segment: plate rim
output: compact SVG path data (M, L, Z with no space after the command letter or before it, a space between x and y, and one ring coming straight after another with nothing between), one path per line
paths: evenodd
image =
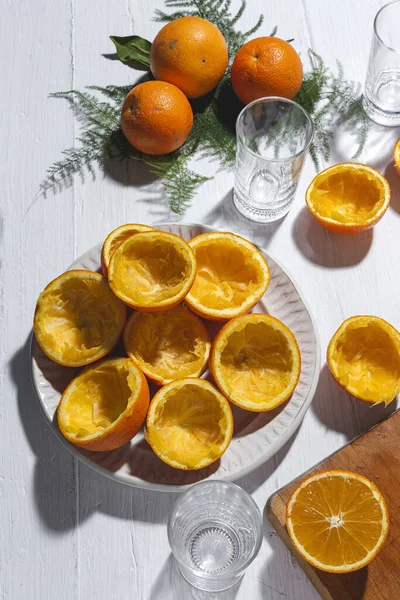
M274 446L274 453L267 458L263 455L252 463L244 467L240 471L230 475L224 476L223 480L230 482L235 481L251 473L278 453L299 428L308 409L314 397L319 380L321 363L321 348L319 334L314 315L297 282L288 269L282 266L281 262L275 256L258 244L251 242L273 260L292 282L296 291L307 311L311 321L316 342L315 347L316 360L311 382L305 401L292 422ZM30 376L35 395L43 416L53 433L67 450L77 459L95 471L114 481L139 489L159 492L180 493L185 491L196 483L179 485L163 483L137 482L126 475L108 470L93 461L82 453L62 435L61 431L57 428L47 414L34 374L34 357L33 353L34 335L32 328L30 335ZM207 224L179 222L167 222L153 223L149 225L155 228L175 226L200 227L211 232L224 232L228 229L214 227ZM74 260L72 264L78 260L82 259L99 247L100 243L93 246ZM245 237L240 233L230 231L240 236ZM66 271L70 270L69 266Z

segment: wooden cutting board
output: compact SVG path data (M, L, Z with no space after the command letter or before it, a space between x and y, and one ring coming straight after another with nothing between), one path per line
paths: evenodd
M400 409L365 433L272 495L267 502L267 514L270 522L310 579L324 600L400 600ZM364 475L376 484L384 496L388 506L390 519L390 529L384 548L366 568L343 575L326 573L309 565L296 551L291 543L285 527L286 504L295 488L309 474L331 469L342 469L356 472Z

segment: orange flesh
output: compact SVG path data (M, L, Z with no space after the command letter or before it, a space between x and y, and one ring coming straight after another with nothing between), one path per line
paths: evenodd
M181 464L190 469L195 468L206 457L214 460L221 455L221 446L226 440L226 433L230 426L226 414L214 393L210 391L191 384L186 384L178 390L173 389L162 398L151 416L151 431L149 436L152 446L157 448L157 452L166 457L171 461Z
M113 256L114 265L113 271L118 279L118 288L126 296L139 304L143 302L151 304L155 301L159 302L172 297L179 293L183 284L191 272L191 266L188 260L168 241L151 239L143 239L144 236L149 236L153 234L147 233L145 234L136 234L131 240L135 240L137 236L141 236L140 242L129 244L129 240L115 252Z
M194 248L198 267L195 282L191 290L190 295L195 297L202 304L207 307L223 310L240 306L252 292L258 289L262 281L258 270L255 265L251 263L250 253L243 248L239 249L230 241L225 240L223 244L219 240L202 246L200 245Z
M154 375L162 379L164 383L174 379L195 376L201 373L206 362L209 351L209 337L200 319L191 313L184 306L179 306L173 309L156 313L137 313L129 323L125 331L124 337L126 349L129 355L138 362L139 367L150 369L149 376Z
M83 355L88 356L95 355L104 345L108 348L111 338L115 338L117 322L121 319L120 310L115 308L119 301L112 294L105 281L100 281L96 279L80 279L76 277L71 277L61 282L57 288L44 293L40 301L40 316L41 338L45 344L53 349L56 354L65 355L70 360L79 360Z
M109 235L105 241L106 249L106 253L105 258L107 268L112 255L115 251L123 242L134 234L154 230L151 227L143 225L128 225L126 226L122 226L118 228L119 232L114 235L108 244Z
M382 185L373 174L365 171L361 173L352 169L330 175L316 182L311 194L311 200L313 208L321 217L328 218L341 223L363 223L367 220L372 219L374 215L384 204L384 190Z
M351 393L371 401L378 401L382 399L391 400L398 393L400 378L400 357L398 348L388 333L374 323L367 324L357 324L347 327L336 341L330 358L340 381Z
M63 422L65 431L74 436L78 439L105 429L115 422L126 409L130 400L138 386L137 379L134 374L124 367L120 366L112 369L100 367L81 377L79 382L69 396L67 402L63 407Z
M360 480L336 476L329 476L312 481L299 492L291 512L291 519L293 526L293 530L299 544L314 558L321 563L333 567L340 567L344 565L352 565L366 558L369 552L373 551L382 534L382 509L372 490Z
M293 375L293 355L286 338L281 332L264 323L253 324L249 323L241 330L230 334L227 343L221 353L221 361L220 370L222 377L231 390L243 398L250 397L255 402L265 402L266 398L281 394L291 382Z

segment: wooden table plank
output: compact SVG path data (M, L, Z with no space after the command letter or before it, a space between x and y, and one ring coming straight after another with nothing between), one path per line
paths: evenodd
M73 142L73 124L68 107L48 98L49 92L71 87L70 41L69 34L70 5L59 0L50 3L37 0L33 2L1 2L1 95L0 126L2 141L0 170L1 198L0 341L1 373L0 377L1 403L0 501L2 522L0 551L1 597L9 599L33 599L76 598L79 593L76 517L77 498L74 459L60 444L47 426L41 414L31 384L29 357L30 330L36 298L45 285L70 263L74 251L73 198L70 190L57 197L40 198L27 213L47 168L60 154L60 150Z

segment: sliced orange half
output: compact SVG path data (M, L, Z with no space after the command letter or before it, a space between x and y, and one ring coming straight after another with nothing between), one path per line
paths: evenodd
M219 332L213 342L210 357L210 369L215 381L220 389L232 403L246 410L257 412L268 411L283 403L292 395L300 376L301 362L300 352L295 337L285 325L275 318L265 314L248 314L229 321Z
M342 163L330 167L319 173L311 182L306 192L306 203L313 216L325 228L336 233L347 234L359 233L372 227L382 218L390 203L391 195L390 187L387 179L374 169L368 166L356 163Z
M64 273L49 283L39 296L36 306L33 325L34 333L39 345L48 357L59 364L71 367L85 366L107 355L118 341L126 320L126 307L112 292L105 278L98 273L84 270L72 270Z
M124 302L132 308L151 312L168 309L177 305L183 300L193 284L196 271L196 260L192 249L183 239L174 234L154 230L149 232L138 233L130 237L120 244L111 257L108 272L109 284L116 295Z
M227 320L245 313L257 303L266 291L270 280L270 272L266 261L258 249L246 239L232 233L222 232L200 234L188 242L195 252L197 267L197 272L194 284L187 297L186 302L192 310L204 318L212 320Z
M102 272L106 278L108 275L108 266L112 255L121 243L133 235L141 232L152 231L154 228L141 224L125 224L113 230L106 238L102 247L101 258L101 262Z
M364 567L376 556L386 539L389 527L389 518L385 500L374 483L359 474L340 470L333 470L314 474L303 481L294 491L287 506L286 527L295 548L304 559L314 566L324 571L335 573L347 573Z
M129 319L124 331L124 343L127 354L147 376L158 384L162 385L174 380L189 377L199 377L206 368L211 344L209 335L203 323L199 317L192 313L182 304L172 309L154 313L134 312Z
M233 418L229 403L225 397L209 382L205 380L188 378L171 382L163 387L156 393L151 402L147 417L145 433L146 438L153 450L164 462L173 467L185 470L193 470L200 469L216 461L226 450L231 440L233 433Z
M351 317L343 322L330 341L327 352L327 360L329 368L335 379L347 392L360 399L372 403L390 403L400 391L400 333L391 325L379 317L362 315Z
M399 138L394 148L394 164L397 172L400 177L400 138Z
M103 451L112 450L123 445L133 438L142 426L146 417L149 404L149 390L145 377L129 358L117 358L107 359L86 369L71 382L64 392L60 401L57 414L59 427L64 436L72 443L83 448L94 451Z

